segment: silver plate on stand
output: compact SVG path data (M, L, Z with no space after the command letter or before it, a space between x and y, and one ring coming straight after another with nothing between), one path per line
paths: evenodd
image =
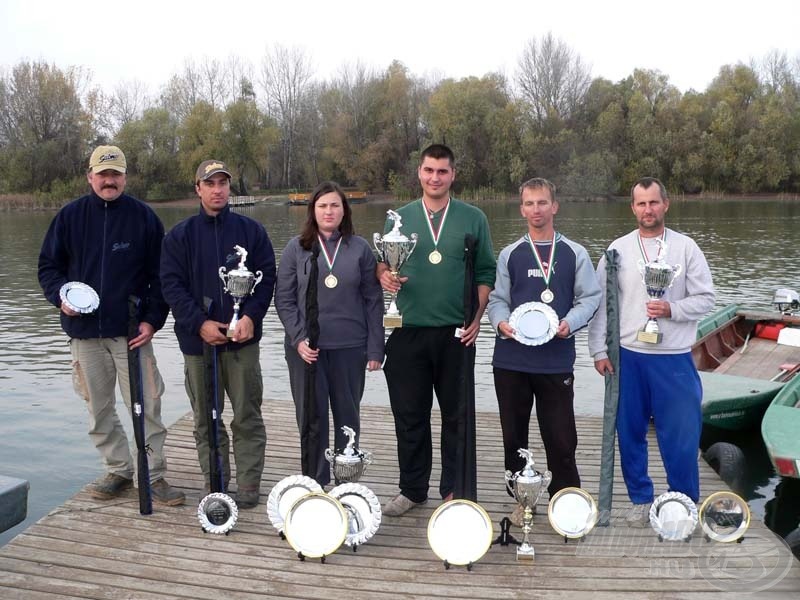
M206 495L199 503L197 511L198 519L204 532L215 534L227 534L234 526L238 519L238 507L231 497L223 493L217 492Z
M287 514L285 524L285 533L288 543L304 558L324 557L333 553L340 547L345 540L348 528L348 517L347 512L341 502L324 492L312 492L301 497L293 503Z
M65 283L59 290L60 300L69 308L81 314L88 314L94 312L99 306L99 298L97 292L90 286L81 282L74 281Z
M659 540L678 541L686 541L690 539L699 521L697 505L686 495L679 492L667 492L659 496L653 501L649 513L651 527L659 535Z
M375 535L380 525L382 517L381 505L375 494L367 487L358 483L345 483L335 487L328 494L339 500L345 508L348 514L348 532L344 543L349 546L361 545Z
M594 499L591 494L580 488L574 487L568 487L562 489L551 498L548 508L548 519L553 529L564 537L574 539L583 537L591 531L597 522L599 513Z
M528 302L517 307L510 316L509 324L515 331L514 338L519 342L525 345L534 346L542 345L554 337L558 328L559 320L556 312L549 306L541 302Z
M321 486L311 477L300 475L292 475L280 480L273 488L268 496L267 507L268 519L279 533L283 532L285 519L292 505L300 498L312 492L322 492Z
M451 565L470 565L480 559L492 545L493 527L490 517L480 505L465 499L455 499L440 505L431 516L428 527L428 541L434 553L441 559Z
M733 492L721 491L712 494L702 503L699 513L699 520L705 534L709 539L721 542L731 542L738 541L748 529L750 521L750 510L745 500Z

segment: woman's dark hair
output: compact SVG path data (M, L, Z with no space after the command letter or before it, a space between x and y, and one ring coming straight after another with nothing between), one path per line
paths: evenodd
M306 250L310 250L319 233L319 229L315 217L315 206L318 199L324 195L332 192L337 194L340 198L342 202L344 213L342 221L338 228L344 240L355 233L352 222L352 212L343 190L336 182L330 181L321 182L313 191L308 204L307 213L307 217L301 232L299 242L302 248Z

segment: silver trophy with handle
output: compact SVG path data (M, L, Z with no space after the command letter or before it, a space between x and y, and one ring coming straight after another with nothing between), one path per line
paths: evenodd
M382 261L387 264L392 275L397 277L400 270L413 252L416 246L418 238L416 233L407 236L400 231L402 225L401 216L396 211L387 210L388 218L394 222L392 230L388 233L382 236L378 233L373 234L374 245ZM396 293L392 293L388 310L384 316L383 322L385 328L402 327L402 317L396 305Z
M517 502L524 508L522 527L523 531L523 540L517 549L517 560L534 560L535 555L534 548L529 541L529 535L532 528L533 518L533 510L544 490L549 484L552 478L550 471L540 472L535 471L532 453L529 449L521 448L517 452L526 462L525 466L519 471L513 473L509 470L505 470L505 479L508 490L512 493Z
M232 319L229 324L227 330L227 337L233 338L235 328L239 320L239 310L241 304L247 296L252 295L256 286L263 279L263 273L259 270L255 274L248 269L245 264L248 253L243 247L235 244L234 248L239 256L240 260L238 267L226 273L227 269L223 266L219 268L219 276L223 283L224 291L231 295L234 301L234 311Z
M661 239L657 239L659 249L656 259L647 263L640 259L637 264L650 300L659 300L672 285L683 269L680 264L672 265L667 264L664 258L667 246ZM637 341L646 343L657 344L661 342L662 335L656 318L650 317L644 327L637 332Z
M355 442L356 432L350 427L345 425L341 429L348 438L347 446L336 453L332 448L325 449L325 458L331 463L336 484L358 481L368 465L372 463L372 454L355 447Z

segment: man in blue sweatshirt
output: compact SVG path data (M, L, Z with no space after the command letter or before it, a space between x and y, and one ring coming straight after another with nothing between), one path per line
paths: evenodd
M164 385L156 364L150 339L164 324L169 310L161 294L159 275L160 244L164 234L163 226L153 210L135 198L124 194L127 164L124 154L116 146L99 146L91 155L87 177L92 192L62 207L52 222L44 240L39 258L38 277L46 298L60 310L61 324L70 339L74 388L85 401L90 416L89 435L102 457L107 473L89 486L88 491L95 499L110 500L132 486L135 461L131 455L128 440L115 408L115 384L117 380L125 403L131 407L127 349L139 348L143 377L146 445L150 448L149 461L152 497L156 503L178 505L184 502L184 493L172 488L163 477L167 467L163 452L166 431L160 413ZM80 314L61 301L60 290L66 282L81 282L92 287L99 295L99 307L91 314ZM138 336L128 341L128 295L135 295L143 301Z
M503 435L505 467L513 472L522 469L526 461L518 455L519 448L527 448L530 416L535 398L539 427L552 480L548 489L551 496L564 487L580 487L580 479L575 459L577 436L573 407L573 371L576 354L573 335L588 323L599 306L601 294L590 258L583 247L555 231L553 221L559 207L555 197L555 186L546 179L535 178L527 181L520 188L520 211L527 224L527 233L512 244L503 249L498 257L495 287L490 295L488 308L489 318L497 334L493 358L493 372ZM519 306L531 302L549 305L556 314L553 318L554 337L545 343L526 338L525 333L516 331L509 322L512 314ZM520 525L523 510L517 506L511 518L513 524Z
M210 483L209 447L204 388L203 345L209 344L217 347L219 399L227 393L233 412L231 425L238 491L235 499L239 508L248 509L257 506L265 456L266 434L261 412L263 385L259 357L259 343L262 333L262 322L272 298L276 279L276 266L273 247L263 226L253 219L231 211L228 204L231 173L222 161L208 160L201 163L196 171L195 188L200 200L199 212L175 226L164 238L161 267L163 292L175 319L175 331L185 360L186 388L194 413L194 433L199 460L208 487ZM253 273L262 272L263 278L241 304L239 320L232 332L226 331L233 315L233 299L224 289L219 273L220 266L229 272L238 268L243 256L242 249L246 251L246 267ZM230 477L228 432L222 423L219 438L225 488ZM212 299L211 311L205 312L204 298Z

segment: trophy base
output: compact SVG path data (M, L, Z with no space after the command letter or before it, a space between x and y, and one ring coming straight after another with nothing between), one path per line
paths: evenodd
M399 314L395 315L385 314L383 318L383 322L384 328L402 328L402 315Z
M516 559L519 561L528 561L533 562L535 557L534 547L531 544L523 544L517 547L516 554Z
M239 321L238 314L235 314L233 318L229 324L226 330L226 335L228 339L233 339L234 333Z
M645 343L657 344L661 342L662 338L662 332L649 332L641 330L637 334L637 341Z

